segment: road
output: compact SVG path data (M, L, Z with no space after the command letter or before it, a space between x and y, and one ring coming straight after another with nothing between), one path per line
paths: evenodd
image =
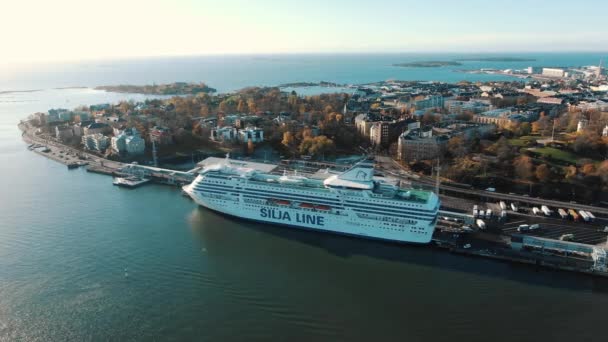
M75 156L83 156L88 164L115 170L121 169L127 165L123 163L109 160L94 154L68 146L57 141L52 138L44 137L35 134L37 127L32 127L27 124L24 124L19 126L23 131L23 139L30 143L34 143L46 146L52 150L48 153L53 153L58 157L60 151L66 152ZM68 164L69 160L68 158L62 158L63 160L56 158L52 158Z
M440 190L480 197L486 200L491 199L497 201L501 200L510 202L525 203L533 205L545 205L556 208L583 210L590 211L595 214L599 214L608 216L608 208L560 201L529 197L520 195L495 192L491 192L483 190L467 189L446 185L440 184ZM415 175L395 161L392 158L384 156L377 156L376 159L380 169L389 175L413 184L418 183L427 186L435 186L435 180L431 177Z

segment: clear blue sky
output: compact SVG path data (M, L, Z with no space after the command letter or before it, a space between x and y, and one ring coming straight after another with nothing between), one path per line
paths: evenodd
M278 0L172 0L99 0L95 1L67 0L42 1L36 0L3 0L3 18L0 22L0 32L13 32L3 37L3 58L6 62L144 56L238 53L362 52L456 51L461 52L546 51L595 51L608 49L608 1L590 0L567 1L563 0L522 0L500 1L463 0L459 1L412 0L306 0L302 1Z

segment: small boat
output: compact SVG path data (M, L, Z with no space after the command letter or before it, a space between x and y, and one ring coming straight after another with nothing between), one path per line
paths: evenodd
M68 164L67 163L67 168L70 169L75 169L80 167L81 165L81 164L77 162L73 162Z
M299 206L302 208L313 209L314 207L314 205L310 203L301 203Z
M318 210L327 211L331 210L331 207L326 205L317 205L314 207Z
M151 181L147 178L143 178L135 176L130 176L128 177L115 177L113 183L113 185L129 188L135 188L140 186Z

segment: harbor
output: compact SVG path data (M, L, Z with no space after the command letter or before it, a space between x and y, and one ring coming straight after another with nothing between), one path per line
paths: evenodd
M521 203L517 211L511 209L508 215L493 217L487 222L488 226L479 227L478 220L474 213L464 211L479 201L457 198L450 195L441 195L442 205L438 223L430 246L457 254L475 257L487 258L499 261L579 273L608 278L606 255L606 245L608 234L601 225L608 223L604 217L599 217L595 223L586 224L554 218L540 217L532 213L532 209ZM26 130L22 138L31 145L27 149L68 166L73 165L84 166L88 172L114 176L113 184L120 187L135 188L150 183L162 184L180 187L190 183L202 168L220 162L221 158L209 158L199 163L194 169L187 172L141 165L114 162L80 151L75 151L67 147L38 140ZM281 174L291 172L323 179L347 166L327 163L283 161L277 164L249 161L233 160L234 164L268 173ZM526 223L542 225L542 230L531 232L521 232L514 228ZM498 213L502 212L499 203L490 202L481 204L490 212L492 207ZM580 242L559 241L559 237L565 234L577 236ZM405 178L400 181L411 183L412 179L406 180Z

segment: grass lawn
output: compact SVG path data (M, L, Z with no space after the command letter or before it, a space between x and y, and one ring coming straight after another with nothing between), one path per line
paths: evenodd
M557 161L561 161L565 163L575 164L578 157L577 155L571 152L551 147L544 147L540 148L532 148L528 150L543 156L547 156Z
M521 136L523 137L508 139L509 144L513 146L519 147L523 147L527 146L527 142L534 141L541 138L538 136Z

